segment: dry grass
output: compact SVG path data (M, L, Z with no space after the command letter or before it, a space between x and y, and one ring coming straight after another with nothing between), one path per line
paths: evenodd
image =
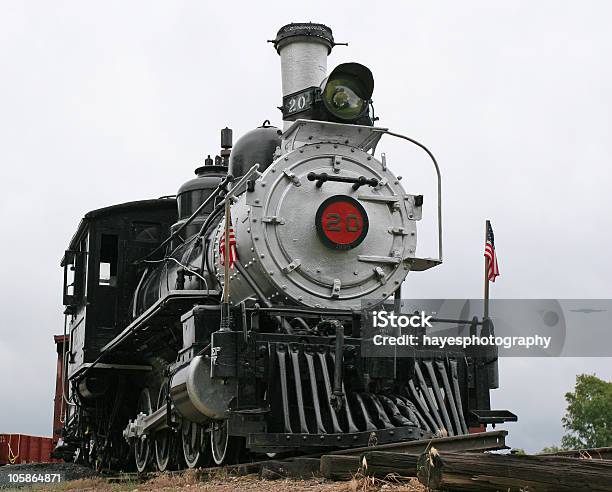
M427 490L415 479L404 479L390 475L383 480L356 474L351 481L343 482L334 482L321 479L297 480L292 479L264 480L255 475L250 475L238 477L229 475L223 470L213 473L204 474L197 470L191 470L180 474L173 474L161 473L143 483L132 482L112 483L103 478L84 479L25 490L31 490L49 492L88 492L92 491L101 492L145 492L152 491L175 492L288 492L402 492L424 492Z
M269 481L260 479L254 475L239 477L226 476L222 477L209 476L205 478L196 472L187 472L183 474L160 474L154 478L143 483L128 482L120 483L111 483L104 479L100 478L78 480L25 490L52 492L147 492L152 491L175 492L236 492L240 491L251 492L370 492L426 492L425 488L414 479L407 481L400 481L390 476L383 480L357 475L349 482L332 482L321 479L299 480L292 480L288 479Z
M134 487L133 483L112 484L105 479L100 477L99 477L74 480L42 486L34 486L30 488L22 489L15 489L24 492L32 491L59 492L73 492L80 491L87 492L91 491L102 492L119 492ZM12 489L2 489L2 492L5 492Z
M341 491L352 492L376 492L380 491L397 492L426 492L427 489L415 478L411 478L389 475L383 479L378 479L371 477L365 477L357 474L350 482L343 484L343 488L335 489L339 492Z

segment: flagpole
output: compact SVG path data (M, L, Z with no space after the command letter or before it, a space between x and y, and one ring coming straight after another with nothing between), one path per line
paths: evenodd
M483 318L486 319L489 317L489 281L488 277L489 265L489 259L487 255L485 255L484 280L484 309ZM490 221L486 219L485 226L485 250L487 245L488 235L488 230L490 225Z
M231 248L230 241L231 213L231 201L234 195L257 171L260 165L256 163L243 175L237 183L233 183L233 176L229 181L234 184L226 193L224 198L225 202L225 215L224 240L225 247L223 253L224 265L223 293L222 300L222 320L220 330L225 331L231 329L229 300L230 272L230 262Z
M223 320L221 324L221 330L230 330L230 325L229 294L230 256L230 243L229 239L230 233L230 217L231 209L230 204L231 200L229 192L225 198L225 215L224 242L225 246L223 251L224 257L224 268L223 291L223 308L222 312Z

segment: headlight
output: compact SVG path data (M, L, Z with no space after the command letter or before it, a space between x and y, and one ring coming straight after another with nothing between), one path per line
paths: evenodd
M373 77L370 70L361 64L352 63L338 65L321 84L321 94L325 108L336 118L345 121L355 121L367 112L374 85Z

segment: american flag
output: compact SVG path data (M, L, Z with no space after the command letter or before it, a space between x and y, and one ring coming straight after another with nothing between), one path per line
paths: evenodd
M236 249L236 241L235 234L231 219L231 216L229 216L229 243L230 247L229 252L229 264L230 268L233 268L234 262L238 259ZM220 255L220 261L221 265L225 265L225 229L224 229L221 237L219 249Z
M487 221L487 235L485 247L484 255L488 260L488 271L487 273L489 281L495 282L496 277L500 275L499 270L495 249L494 239L494 235L493 230L489 221Z

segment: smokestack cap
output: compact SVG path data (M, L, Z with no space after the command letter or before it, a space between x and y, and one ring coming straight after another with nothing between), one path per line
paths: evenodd
M326 45L328 49L328 55L336 44L334 40L331 28L323 24L310 23L293 23L285 25L279 30L275 39L270 41L274 44L275 48L279 54L282 48L291 42L297 40L296 38L302 38L301 40L311 39L322 43Z

